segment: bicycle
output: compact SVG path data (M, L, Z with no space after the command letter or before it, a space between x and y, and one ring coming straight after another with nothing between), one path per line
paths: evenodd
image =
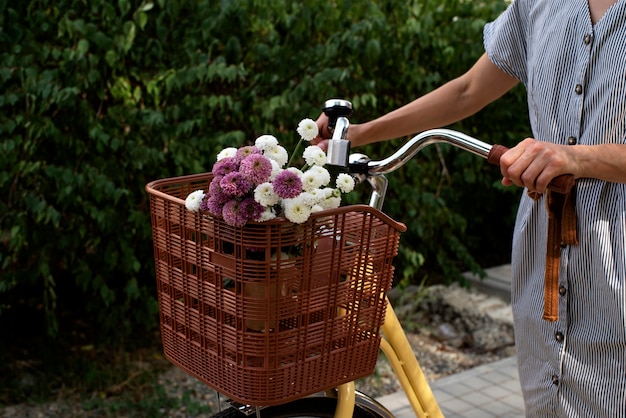
M442 413L397 317L385 295L390 288L400 235L407 228L381 212L387 187L385 175L401 167L427 145L443 142L480 156L496 166L507 147L488 144L459 132L446 129L435 129L418 134L385 160L374 161L362 154L350 153L346 135L353 106L346 100L328 100L324 106L334 136L329 141L327 156L329 164L347 169L359 183L369 183L372 190L369 205L353 205L314 214L302 227L271 221L234 230L218 218L208 218L185 210L184 199L187 194L208 184L211 175L203 174L153 181L145 187L150 195L162 338L166 357L175 365L232 399L231 407L216 414L216 418L255 416L259 418L283 417L392 418L392 414L375 400L355 390L354 380L373 373L380 349L388 359L417 417L441 417ZM287 247L300 249L298 258L284 261L270 256L270 249L275 252ZM565 193L572 185L572 176L561 176L551 183L552 189ZM250 248L268 249L259 256L248 255Z

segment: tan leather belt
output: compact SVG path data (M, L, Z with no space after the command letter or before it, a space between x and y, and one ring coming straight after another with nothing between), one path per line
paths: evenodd
M576 228L575 197L575 188L573 188L565 194L548 189L546 193L546 204L548 215L548 228L544 286L544 302L543 319L550 322L558 321L559 292L559 275L561 252L561 245L574 245L578 244ZM538 199L540 195L532 192L528 194L534 199Z

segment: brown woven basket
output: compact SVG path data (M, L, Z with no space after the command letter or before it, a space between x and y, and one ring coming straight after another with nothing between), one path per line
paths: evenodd
M392 260L397 254L400 233L407 228L377 210L365 205L356 205L315 213L305 224L295 225L282 218L261 223L249 223L242 228L232 227L219 218L185 210L184 198L196 189L208 190L211 174L201 174L154 181L145 187L151 196L151 213L162 340L166 357L173 363L209 386L239 402L257 406L279 404L371 374L375 368L380 341L379 329L384 319L386 291L391 287L393 272Z

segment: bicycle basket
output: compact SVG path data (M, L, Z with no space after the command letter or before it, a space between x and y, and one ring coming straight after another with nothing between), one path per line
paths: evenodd
M371 374L375 368L380 341L379 330L385 315L385 294L391 287L393 272L392 260L397 254L400 233L407 228L374 208L364 205L355 205L315 213L305 223L296 225L282 218L260 223L252 222L240 227L229 226L221 218L187 211L183 199L196 189L208 190L211 173L153 181L145 187L151 197L151 214L162 341L165 355L171 362L209 386L239 402L257 406L279 404Z

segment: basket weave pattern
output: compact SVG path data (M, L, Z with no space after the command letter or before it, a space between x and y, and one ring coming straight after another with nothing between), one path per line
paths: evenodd
M151 209L155 262L162 340L166 357L173 363L211 387L239 402L254 405L276 405L371 374L376 365L380 340L379 330L384 318L385 294L391 286L393 271L392 260L397 254L400 233L406 228L377 210L364 205L350 206L316 213L304 224L296 225L282 219L248 224L242 228L232 227L219 218L186 210L183 199L196 189L207 189L212 175L204 174L154 181L146 187L151 196Z

